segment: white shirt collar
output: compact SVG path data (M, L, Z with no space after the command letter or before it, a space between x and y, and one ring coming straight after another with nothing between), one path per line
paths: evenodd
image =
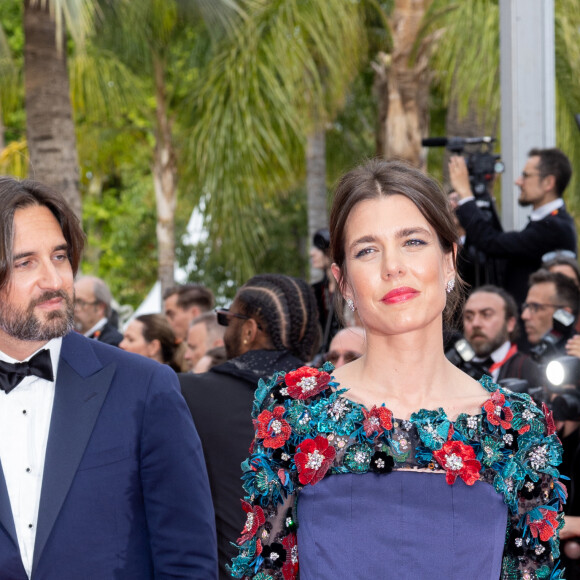
M49 341L44 345L38 349L23 361L14 358L1 351L0 352L0 360L14 364L15 363L27 361L40 351L46 349L48 349L50 353L53 371L54 381L56 381L56 377L62 344L62 337L57 337Z
M86 332L84 334L85 337L90 337L97 331L102 329L106 324L108 319L105 317L103 317L90 329Z
M502 344L499 348L495 350L489 355L495 363L503 360L511 347L511 342L508 340ZM477 357L473 357L474 362L482 362L486 358Z
M543 219L555 210L556 210L564 206L564 201L562 198L558 198L541 206L532 211L530 215L530 221L538 221Z

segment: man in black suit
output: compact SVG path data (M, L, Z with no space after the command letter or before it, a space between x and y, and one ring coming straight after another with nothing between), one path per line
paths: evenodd
M77 279L75 283L75 308L74 315L76 329L86 336L117 347L124 337L110 321L112 310L111 306L112 296L107 284L99 278L91 276L85 276Z
M462 156L452 156L449 162L449 172L452 186L460 198L456 211L460 224L466 230L467 240L490 258L502 258L506 260L505 278L502 285L515 299L519 306L525 301L529 276L542 266L542 256L549 251L564 249L576 252L577 236L573 219L566 210L562 195L569 182L572 171L570 162L566 155L556 148L531 150L523 172L515 182L520 188L519 204L523 207L531 206L533 210L528 224L522 231L504 232L485 218L476 203L470 187L467 167Z

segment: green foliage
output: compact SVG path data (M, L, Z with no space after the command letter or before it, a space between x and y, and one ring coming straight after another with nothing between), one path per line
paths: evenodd
M308 248L303 244L307 236L306 197L304 189L298 189L265 203L262 215L264 230L268 243L258 248L255 257L255 273L279 273L299 277L306 277L306 256ZM231 266L234 260L226 245L221 242L210 244L206 241L193 245L180 243L177 250L179 265L189 271L188 281L206 284L215 291L219 303L224 305L232 300L239 284L235 280ZM252 219L248 212L242 210L238 219Z
M187 154L190 184L196 184L189 194L194 201L207 194L206 216L211 241L225 246L224 252L232 257L231 274L239 284L257 270L260 248L268 243L266 204L300 182L303 175L304 141L308 132L332 119L343 106L348 86L356 72L366 45L361 14L356 4L340 0L321 2L301 2L294 0L248 0L242 4L245 11L236 28L218 46L196 90L183 125L192 127ZM211 251L217 252L222 249L216 245ZM246 212L250 219L239 219Z
M90 273L103 278L108 282L115 297L120 303L137 307L157 279L156 260L156 242L155 235L156 213L150 179L140 179L135 175L119 175L112 179L96 196L86 195L84 201L84 214L83 225L87 235L87 249L81 270L86 274Z

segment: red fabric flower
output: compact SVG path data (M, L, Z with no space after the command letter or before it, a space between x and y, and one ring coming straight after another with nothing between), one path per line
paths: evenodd
M553 417L553 413L549 409L545 403L542 403L542 410L544 414L547 426L547 435L550 436L556 432L555 422Z
M253 506L249 503L241 499L242 508L246 513L246 521L242 531L242 535L237 541L240 545L244 543L255 535L259 527L265 523L265 516L263 510L260 506Z
M392 412L387 408L383 406L379 407L373 406L369 412L364 407L362 410L364 415L363 426L366 436L369 437L375 433L378 435L382 434L384 430L392 430Z
M324 437L320 435L313 439L305 439L298 447L295 456L295 461L299 477L300 483L313 485L317 483L322 479L332 463L336 454L335 448L329 445L328 440Z
M513 412L509 407L505 407L505 397L498 389L492 394L490 399L484 403L484 409L486 412L489 423L496 426L500 425L505 429L511 428L511 422L513 418Z
M282 544L286 550L287 555L286 560L282 568L282 572L284 580L294 580L298 575L299 566L298 559L298 552L296 536L293 532L282 539Z
M481 463L476 459L474 450L469 446L459 441L446 441L440 450L434 452L433 455L436 460L446 471L446 482L451 485L455 482L456 478L459 477L468 485L472 485L478 480L481 467Z
M558 528L559 524L556 511L539 508L538 509L542 516L540 519L532 520L530 514L527 515L526 519L533 537L535 538L539 537L542 542L545 542L553 536Z
M284 406L276 406L272 412L265 410L261 412L257 419L253 421L256 432L258 438L262 438L264 447L277 448L281 448L289 438L291 433L291 427L282 417L285 411Z
M288 395L295 399L307 399L317 394L325 389L331 378L328 373L309 367L302 367L298 369L290 372L285 375L285 383L287 386Z

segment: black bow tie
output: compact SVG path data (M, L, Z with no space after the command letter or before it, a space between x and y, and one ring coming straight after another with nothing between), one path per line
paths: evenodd
M50 381L54 380L50 352L48 349L44 349L27 361L19 363L10 363L0 360L0 389L8 393L13 389L27 376L33 375Z
M492 365L494 364L494 360L490 357L487 357L485 360L479 361L476 364L483 369L488 370L489 370Z

